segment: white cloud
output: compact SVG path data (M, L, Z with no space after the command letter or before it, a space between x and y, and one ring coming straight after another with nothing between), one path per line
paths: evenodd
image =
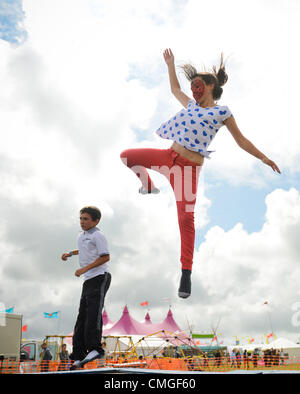
M300 192L293 188L288 191L278 189L267 196L266 201L267 208L266 219L261 231L248 234L240 223L227 232L217 226L210 229L206 234L205 241L200 246L196 254L195 265L194 284L198 281L204 289L206 294L205 301L208 305L201 307L212 314L214 310L225 310L223 317L223 329L229 334L231 329L235 327L236 332L246 332L246 323L251 331L256 324L263 330L270 330L269 326L265 324L263 317L266 308L262 308L264 301L268 301L272 306L274 322L274 329L290 331L296 334L296 330L291 323L290 317L283 315L291 309L292 305L299 297L298 283L300 275L299 260L300 250L297 238L300 228Z
M277 2L275 8L267 1L255 1L244 13L244 6L232 0L226 3L217 0L212 18L201 18L201 31L211 31L209 39L201 40L201 50L195 51L195 35L199 21L199 15L207 15L210 10L209 4L201 4L192 0L188 2L176 2L176 7L170 2L157 2L148 7L146 2L129 1L123 4L114 1L107 4L95 1L89 3L80 1L72 2L72 8L69 2L47 2L37 5L30 1L25 2L30 43L41 55L47 65L47 79L56 85L60 96L71 99L92 120L98 123L101 114L100 124L117 132L120 122L141 128L147 128L147 122L155 113L158 94L168 100L167 74L160 54L164 46L173 46L177 64L191 59L197 65L217 63L219 54L222 50L229 56L228 63L229 81L225 88L223 100L231 107L241 129L250 140L279 164L281 168L299 172L300 166L297 151L298 134L292 117L286 116L278 97L289 97L289 112L294 113L297 100L292 98L296 81L292 84L277 82L279 70L285 70L289 64L296 68L300 58L294 49L293 38L298 25L298 8L295 2ZM226 130L222 130L215 142L217 151L208 167L214 175L232 182L265 184L272 175L260 164L244 152L240 152ZM152 73L161 73L159 87L142 89L137 80L125 82L132 64L148 73L138 78L153 78ZM170 116L170 107L161 116ZM116 95L122 106L115 106ZM277 28L285 21L284 31ZM157 127L164 118L157 118ZM268 28L266 28L266 15L268 15ZM46 20L39 15L47 15ZM236 31L244 31L239 36ZM187 89L187 83L182 81ZM157 19L158 14L162 22Z

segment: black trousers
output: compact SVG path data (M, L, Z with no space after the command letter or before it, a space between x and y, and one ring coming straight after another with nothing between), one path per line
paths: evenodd
M102 351L101 343L103 322L102 321L102 311L103 309L105 296L110 285L111 279L111 273L105 273L105 274L94 277L85 281L83 284L78 315L73 334L73 352L70 358L74 360L82 360L87 354L89 352L93 350Z

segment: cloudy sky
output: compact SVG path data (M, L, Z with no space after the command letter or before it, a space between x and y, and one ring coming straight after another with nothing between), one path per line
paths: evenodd
M7 308L14 306L15 312L23 314L23 323L28 325L27 337L41 338L44 334L73 331L83 279L73 276L79 262L75 256L65 264L59 259L62 253L76 248L76 239L79 232L79 209L86 204L99 205L103 215L100 228L108 239L111 255L112 284L106 299L106 311L113 321L119 320L125 303L136 320L143 320L147 311L139 305L148 300L152 322L161 322L167 314L169 297L176 322L185 330L190 323L197 331L206 331L219 324L219 332L227 342L233 342L235 334L241 338L254 337L258 343L272 328L277 336L284 336L296 341L300 339L298 320L294 318L300 299L299 283L300 275L300 139L297 104L300 85L298 75L300 56L296 46L299 35L300 4L298 0L254 0L250 2L214 0L214 4L200 0L22 0L0 0L0 125L1 133L0 156L0 234L0 302ZM222 51L226 56L229 79L220 103L230 107L242 132L262 151L277 163L283 173L279 176L255 158L240 150L225 127L211 145L216 151L205 164L201 174L196 212L197 237L194 263L192 296L184 301L176 296L180 276L179 243L175 203L169 185L155 172L152 177L162 191L159 196L142 196L138 194L139 182L119 160L121 150L134 147L168 147L170 143L155 136L154 130L182 107L169 92L167 69L161 52L170 47L174 51L176 66L190 61L200 69L216 64ZM60 311L59 319L44 319L43 312ZM183 75L178 75L186 94L191 94Z

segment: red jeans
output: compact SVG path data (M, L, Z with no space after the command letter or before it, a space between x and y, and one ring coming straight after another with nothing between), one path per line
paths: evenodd
M169 149L154 149L147 148L143 149L129 149L122 152L120 156L124 164L128 166L139 178L143 186L148 190L154 189L154 185L146 168L155 170L166 176L170 183L175 195L181 241L181 260L182 269L192 270L193 259L195 238L194 215L194 209L196 201L197 188L199 175L201 168L198 164L187 159L181 156L171 148Z

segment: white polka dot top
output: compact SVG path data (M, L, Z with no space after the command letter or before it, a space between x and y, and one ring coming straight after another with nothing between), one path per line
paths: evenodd
M168 121L162 124L156 132L161 138L173 140L174 141L188 149L199 153L205 157L209 157L210 152L207 149L213 139L219 130L223 125L224 120L233 115L227 106L216 105L215 107L204 108L198 105L195 100L190 100L186 109L184 108Z

